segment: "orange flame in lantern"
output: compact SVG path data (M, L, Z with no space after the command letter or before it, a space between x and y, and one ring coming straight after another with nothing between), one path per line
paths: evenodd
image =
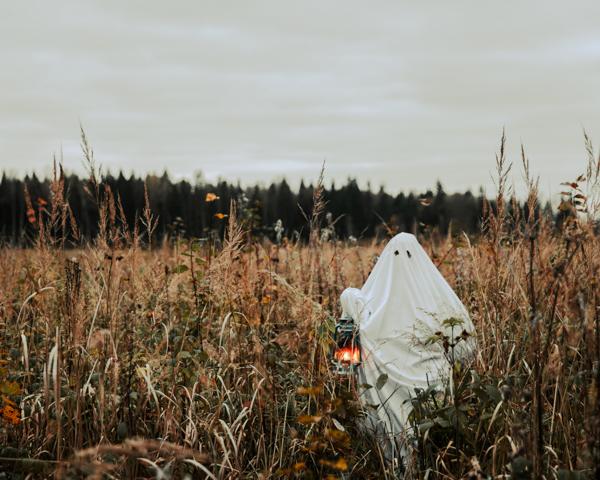
M353 346L345 346L337 349L334 355L336 360L340 362L345 363L356 365L360 363L360 348Z

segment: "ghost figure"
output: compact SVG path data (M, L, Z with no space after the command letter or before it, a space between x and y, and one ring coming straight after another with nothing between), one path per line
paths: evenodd
M352 318L357 325L360 339L362 363L357 372L359 383L372 386L361 392L360 398L367 412L366 423L378 439L388 460L403 460L410 450L407 440L410 436L408 419L412 409L410 399L415 396L415 389L425 389L431 386L441 386L449 377L451 361L440 342L426 342L438 332L453 338L465 331L473 333L474 327L464 306L413 235L402 232L391 239L383 251L362 289L348 288L341 294L342 315ZM455 359L467 357L473 350L474 340L472 336L468 341L458 342L453 352ZM452 318L461 322L450 329L446 320Z

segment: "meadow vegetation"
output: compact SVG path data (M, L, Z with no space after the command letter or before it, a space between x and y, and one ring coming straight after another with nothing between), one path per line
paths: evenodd
M156 221L149 201L134 225L127 222L117 199L96 174L92 151L83 142L91 172L87 190L99 209L98 237L76 247L65 244L65 238L77 238L77 225L72 221L63 177L58 171L46 202L30 201L28 216L36 234L33 248L4 247L0 251L0 459L0 478L172 478L393 478L379 445L360 429L361 408L358 399L365 386L330 373L331 334L339 312L339 295L345 287L362 285L386 239L352 243L330 234L320 187L315 188L312 213L307 213L308 242L294 241L282 235L270 241L250 236L245 212L234 204L218 219L226 223L225 237L189 238L174 235L158 242L153 237ZM525 154L521 163L529 193L524 209L510 195L503 138L497 160L498 195L485 204L482 233L474 235L420 228L419 239L470 312L477 331L477 354L471 364L453 364L453 392L414 392L412 469L419 478L597 478L600 474L600 240L597 227L600 163L588 141L589 163L581 174L565 184L558 215L543 214ZM395 228L385 224L389 236Z

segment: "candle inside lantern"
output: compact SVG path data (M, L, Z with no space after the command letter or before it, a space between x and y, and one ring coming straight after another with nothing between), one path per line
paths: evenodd
M355 365L360 364L360 348L357 346L350 345L342 347L336 349L334 356L337 361L348 364Z

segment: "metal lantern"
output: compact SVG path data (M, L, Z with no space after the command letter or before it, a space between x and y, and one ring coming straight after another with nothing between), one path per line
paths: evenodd
M358 331L352 318L348 317L342 317L335 326L334 337L334 348L332 361L334 373L341 375L349 375L353 373L355 369L361 362L361 357L360 344L358 335Z

